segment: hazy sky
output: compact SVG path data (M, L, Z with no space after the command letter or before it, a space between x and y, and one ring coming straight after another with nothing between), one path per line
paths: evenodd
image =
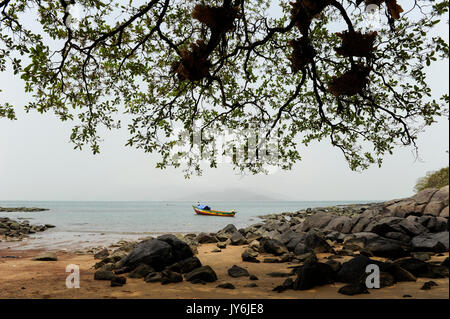
M17 122L0 118L0 200L162 200L183 198L193 193L218 192L229 189L242 189L282 199L299 200L369 200L398 198L412 195L415 182L428 171L435 170L448 165L449 125L448 120L444 118L420 135L418 142L421 160L416 160L411 148L396 148L394 155L386 157L382 169L375 166L361 173L351 171L339 150L331 146L328 141L313 144L306 148L300 145L300 153L303 158L291 171L278 172L274 174L241 177L225 164L216 169L207 169L202 176L185 180L181 170L162 170L154 168L156 163L155 157L138 150L124 146L128 137L126 129L105 134L101 154L93 156L88 148L82 151L74 150L69 138L72 127L71 123L62 123L51 113L42 115L36 112L24 113L23 107L30 97L24 93L22 81L10 74L0 73L0 99L17 105ZM435 97L448 92L449 80L448 61L433 64L428 70L429 80ZM448 24L442 30L448 39Z

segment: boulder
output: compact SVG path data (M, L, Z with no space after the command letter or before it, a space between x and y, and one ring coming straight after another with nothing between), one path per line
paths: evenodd
M161 274L162 277L161 284L165 285L165 284L182 282L183 280L183 278L181 274L177 272L172 271L165 269L167 270L162 271Z
M333 270L331 266L327 264L318 262L311 262L313 263L308 263L302 266L296 270L297 276L296 280L294 281L293 288L295 290L307 290L317 286L325 285L333 282L334 275Z
M415 276L411 273L405 269L400 266L399 264L391 263L385 263L380 266L381 271L391 274L393 277L395 282L414 282L417 280Z
M247 270L243 268L236 265L233 265L228 271L229 276L236 278L238 277L249 276L249 274Z
M317 229L321 229L325 228L328 224L334 217L333 215L325 212L319 212L317 213L307 217L303 223L301 229L303 231L308 231L308 230L316 228Z
M444 207L441 211L439 215L439 217L446 218L448 219L449 217L449 206L445 206L447 207Z
M129 277L130 278L145 278L149 273L154 272L154 269L148 265L146 264L139 264L134 270L130 272Z
M259 255L258 252L257 252L250 248L247 248L242 254L242 260L245 261L249 262L258 263L260 262L256 257Z
M111 278L110 286L113 287L120 287L126 284L126 278L122 276L113 276L112 280Z
M443 187L433 194L430 201L426 206L423 212L423 214L428 215L439 216L441 211L447 206L449 205L449 187L448 185L444 187Z
M327 243L324 237L317 232L311 231L305 235L304 243L307 248L308 249L313 251L316 253L324 253L333 252L333 250L331 246Z
M365 232L370 232L375 233L383 237L386 233L391 232L402 231L402 230L398 224L403 220L403 218L397 217L385 217L376 222L371 223L365 228Z
M213 282L217 280L217 276L213 269L209 266L204 266L197 268L190 272L184 275L186 280L191 282L196 281Z
M284 245L279 241L274 239L266 238L262 238L260 241L261 248L264 252L276 255L278 256L288 252L288 251L285 245Z
M438 190L435 188L427 188L419 192L410 198L417 204L420 205L426 204L430 201L433 196Z
M328 224L324 229L324 231L336 231L342 233L350 233L353 224L351 218L346 216L340 216L331 220Z
M233 233L230 238L230 244L233 245L242 245L247 244L247 240L246 239L240 232L237 231Z
M296 245L296 246L293 252L296 255L302 255L310 251L306 246L306 245L300 242Z
M370 264L375 264L376 262L372 260L365 256L359 255L344 263L343 263L341 268L337 274L336 280L340 282L349 283L355 283L360 281L361 277L365 275L366 271L366 267Z
M108 256L109 254L109 253L108 249L105 248L101 250L95 254L94 255L94 259L102 259Z
M216 237L212 235L203 232L199 234L198 234L196 238L196 241L201 244L206 243L215 243L218 241Z
M167 267L168 270L175 272L182 273L182 274L190 272L195 269L201 267L202 265L200 261L197 257L193 256L186 259L182 260Z
M32 259L32 260L37 261L57 261L57 258L56 253L52 252L44 252L33 258Z
M400 226L404 233L412 237L422 234L427 233L428 229L419 222L419 218L415 216L410 216L402 220L398 225Z
M272 291L276 291L276 292L280 293L288 289L292 289L293 288L294 282L291 278L287 278L281 285L275 287Z
M94 280L112 280L115 276L113 272L108 270L100 269L94 273Z
M386 238L398 241L406 244L410 242L411 241L411 237L403 233L399 232L389 232L384 235L385 239Z
M306 233L297 233L297 234L294 238L293 236L287 244L286 242L286 247L288 250L289 251L294 251L296 246L301 242L304 240Z
M140 264L146 264L158 271L162 270L167 266L172 264L176 261L172 252L172 246L166 242L154 238L145 240L138 244L138 246L127 256L121 261L122 266L126 267L130 267L132 269L136 268Z
M394 262L394 263L407 271L416 277L435 278L435 275L431 266L431 265L423 261L419 260L415 258L404 258L406 259L401 259Z
M237 231L238 231L234 224L228 224L228 225L223 228L223 229L218 232L218 233L229 234L231 235L232 234Z
M415 251L430 251L439 253L449 251L449 232L445 231L445 232L436 233L432 234L425 234L414 237L411 242L412 249Z
M168 234L157 237L157 241L158 240L168 243L172 248L172 253L174 260L179 261L193 256L193 252L189 246L186 242L181 240L175 236L171 234Z
M374 256L390 258L398 258L408 256L408 251L403 248L401 243L397 241L385 238L380 237L369 241L364 248L371 252Z
M163 278L161 272L151 272L153 273L149 273L145 278L144 281L148 283L158 282L162 282Z
M403 218L408 216L409 215L418 213L418 209L415 201L411 199L407 199L401 201L385 207L385 211L389 213L389 215L393 216L394 217L401 217Z
M359 233L364 231L364 230L369 224L372 220L371 218L363 216L359 216L356 221L353 227L352 228L351 233Z
M216 288L229 289L235 289L235 286L233 284L229 283L222 283L224 284L220 284L216 286Z
M358 282L359 283L351 283L346 285L342 287L338 290L338 293L351 296L361 294L369 294L367 287L363 284Z

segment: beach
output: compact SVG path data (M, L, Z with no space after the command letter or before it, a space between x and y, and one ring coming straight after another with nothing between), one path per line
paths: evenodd
M2 283L0 298L73 299L114 298L199 299L338 299L344 298L365 299L449 299L449 252L448 207L449 187L438 189L427 189L411 197L376 203L339 205L301 209L296 211L247 216L248 221L254 218L259 222L235 226L239 219L224 217L201 217L222 223L224 227L213 232L167 233L126 240L113 241L114 237L106 236L104 242L89 239L89 234L80 234L79 243L75 239L58 238L58 227L32 225L27 221L19 222L3 217L0 224L3 233L0 244L0 279ZM79 288L66 287L66 280L72 273L66 269L75 265L79 272ZM378 287L368 286L369 268L377 269ZM40 230L39 237L27 232ZM46 233L55 237L42 236Z
M285 278L275 278L266 275L272 272L289 272L289 267L293 263L247 263L242 261L241 256L246 246L230 246L218 253L210 252L216 244L204 244L198 247L198 257L203 264L210 265L216 272L219 279L215 282L202 285L184 281L180 283L163 285L159 283L147 283L142 279L127 278L127 284L121 287L110 287L109 281L98 281L93 279L95 271L93 267L98 260L94 259L92 254L79 254L71 252L57 252L58 261L33 261L32 258L42 252L41 250L0 251L0 257L9 256L19 256L19 258L0 258L0 270L2 285L0 292L0 298L34 298L38 299L83 298L89 299L106 298L204 299L264 299L268 298L281 299L340 299L349 297L338 293L338 289L345 285L341 282L303 291L287 290L280 294L271 290L283 282ZM433 279L438 285L430 290L420 290L423 283L430 280L426 278L420 278L415 282L407 282L399 283L394 286L380 289L371 289L369 294L363 294L350 297L356 299L425 299L449 299L449 278ZM68 289L65 284L67 275L65 267L70 264L80 265L80 288L74 288ZM247 277L232 278L227 273L227 269L233 265L237 265L247 269L249 273L257 276L258 280L252 281ZM217 284L232 283L237 289L226 289L216 288ZM259 287L245 288L249 283L256 283ZM320 261L330 254L318 254ZM447 253L436 259L442 260L448 257ZM408 294L412 297L402 297ZM342 260L350 258L345 256Z

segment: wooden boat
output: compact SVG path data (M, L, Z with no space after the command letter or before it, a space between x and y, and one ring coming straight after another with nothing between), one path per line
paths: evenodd
M195 212L200 215L217 216L230 217L234 217L236 212L234 210L232 211L219 211L208 209L210 210L205 209L201 209L195 206L192 206Z

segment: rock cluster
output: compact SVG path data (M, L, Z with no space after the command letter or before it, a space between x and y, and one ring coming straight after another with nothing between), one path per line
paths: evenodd
M21 221L17 221L10 219L6 217L0 217L0 241L2 237L7 241L20 240L26 237L30 234L44 231L55 226L49 224L43 225L31 225L28 220Z
M35 212L48 211L49 209L44 208L30 207L0 207L0 212Z
M103 259L94 266L97 270L94 275L94 280L107 280L111 281L111 286L120 286L117 282L117 275L128 273L128 278L142 278L147 282L159 282L163 284L175 283L183 281L183 276L186 281L197 283L213 282L217 280L217 276L213 269L209 266L203 266L200 261L194 254L190 246L186 241L182 240L171 234L167 234L154 238L149 238L135 245L126 247L122 246L110 254L107 250L102 250L95 255ZM120 282L126 283L126 280L121 279Z
M120 248L111 254L107 250L97 253L102 260L96 264L96 279L111 280L119 274L129 273L129 278L142 278L147 282L176 283L185 280L195 283L215 282L218 277L211 267L202 265L195 255L198 244L216 243L218 253L229 245L246 245L242 255L242 261L252 263L297 263L290 273L275 273L267 274L276 277L289 277L273 290L281 292L287 289L303 290L335 282L346 283L338 292L348 295L369 293L365 284L367 277L366 268L369 264L378 266L380 271L380 287L387 287L403 281L415 281L417 277L428 278L439 278L448 277L448 258L441 263L429 261L431 256L449 251L448 213L449 197L449 188L427 189L409 198L377 203L319 208L261 216L263 221L241 229L231 224L216 233L188 234L184 236L165 235L145 240L124 250ZM253 276L245 269L235 265L228 270L229 277ZM327 253L326 260L319 260L316 254ZM353 257L343 263L336 260L343 257ZM232 284L226 283L218 288L231 288ZM373 257L384 257L383 262Z
M222 242L233 245L248 245L242 256L242 261L257 263L261 261L258 257L261 253L274 255L271 257L265 257L262 262L290 262L303 264L294 269L291 275L296 277L295 281L289 278L273 290L280 292L289 289L307 289L333 282L341 282L349 284L340 289L340 293L351 295L358 293L368 293L364 284L366 277L366 266L370 264L378 265L381 270L380 279L382 288L403 281L415 281L416 277L433 278L448 277L448 259L441 264L426 262L433 255L449 251L448 213L449 197L449 186L439 189L426 189L410 198L367 204L308 209L291 213L273 214L262 216L263 222L238 230L233 225L229 225L217 233L199 235L202 240L207 236L209 242ZM324 263L318 262L316 253L329 253L328 261ZM355 257L343 264L333 260L345 256ZM372 257L383 257L388 260L383 263Z

